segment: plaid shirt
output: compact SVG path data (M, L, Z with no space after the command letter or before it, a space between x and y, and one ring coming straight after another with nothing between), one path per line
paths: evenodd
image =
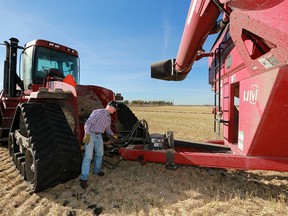
M96 133L103 133L106 131L107 134L113 136L114 134L111 129L111 117L109 112L105 109L97 109L92 112L89 117L86 121L84 126L85 134Z

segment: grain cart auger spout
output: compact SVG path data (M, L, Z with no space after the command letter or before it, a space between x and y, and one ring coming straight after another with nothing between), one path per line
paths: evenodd
M190 71L195 60L198 60L204 56L211 55L209 54L204 53L202 47L209 34L213 34L217 32L220 28L220 26L225 25L224 21L218 22L217 23L217 19L220 13L218 6L212 1L201 1L201 3L196 1L192 1L188 14L185 27L177 56L177 58L152 64L151 69L151 77L158 79L172 81L180 81L185 79L187 75Z
M174 148L167 146L158 151L145 148L121 148L121 153L125 160L135 160L140 157L143 161L161 162L169 165L180 164L221 168L270 170L281 171L288 171L288 147L287 143L288 125L288 99L287 95L288 81L288 30L287 26L288 20L287 10L288 6L288 1L280 0L271 1L264 0L192 0L190 6L177 56L175 59L156 63L151 65L151 77L164 80L184 80L195 62L203 57L208 57L208 76L214 95L214 131L218 133L223 129L223 139L210 141L197 142L174 140ZM218 34L209 52L205 52L202 47L208 36L214 33Z
M103 87L91 85L79 85L80 72L78 52L72 48L46 40L35 40L28 43L23 47L18 46L18 39L10 38L10 42L6 41L2 45L6 45L6 58L4 62L4 70L3 89L0 95L0 139L1 145L7 145L12 160L22 176L30 184L32 192L37 192L78 177L81 169L82 157L81 149L85 122L94 109L106 107L107 103L112 100L123 100L122 94L116 94L112 91ZM118 113L113 113L111 129L121 137L120 129L128 133L131 126L136 117L125 104L120 103ZM22 59L21 76L17 74L17 52L20 48ZM139 132L137 138L141 139ZM130 136L131 141L135 137Z

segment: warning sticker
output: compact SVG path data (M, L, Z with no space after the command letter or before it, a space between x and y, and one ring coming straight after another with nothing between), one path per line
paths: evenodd
M258 59L259 62L267 69L275 66L281 63L275 58L277 57L272 56L270 57L265 57L267 58L263 57Z

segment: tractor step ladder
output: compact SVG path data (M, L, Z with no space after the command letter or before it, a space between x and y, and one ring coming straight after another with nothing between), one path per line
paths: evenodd
M3 108L1 111L2 119L0 129L0 143L5 145L6 144L7 144L11 125L13 121L16 105L20 102L18 101L8 100L4 102L3 103Z

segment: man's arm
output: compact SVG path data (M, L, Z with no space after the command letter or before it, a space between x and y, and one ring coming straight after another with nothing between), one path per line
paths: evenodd
M109 135L114 136L114 134L112 130L111 131L111 126L108 126L106 129L106 133Z

